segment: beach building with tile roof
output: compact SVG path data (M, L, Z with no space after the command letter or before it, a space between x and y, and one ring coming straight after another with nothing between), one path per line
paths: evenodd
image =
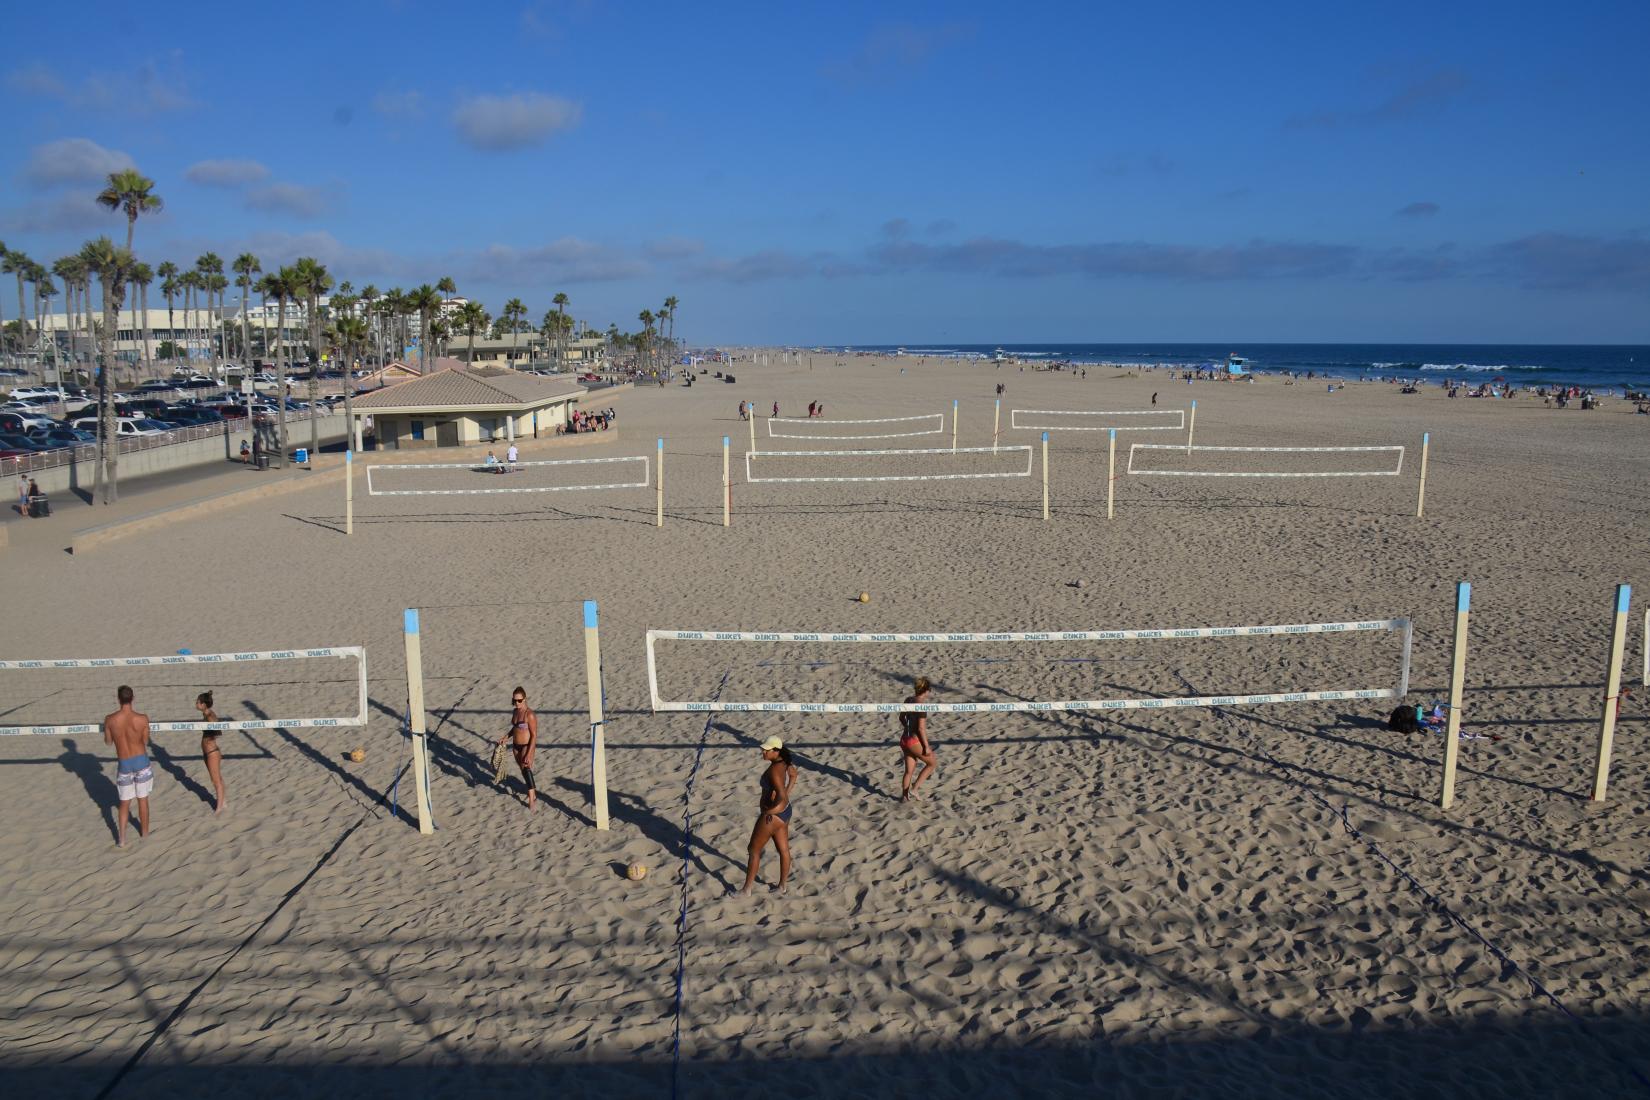
M571 408L587 390L564 377L542 377L509 370L445 368L359 396L353 404L356 421L352 433L359 449L370 418L377 449L409 449L468 445L551 434L569 422Z

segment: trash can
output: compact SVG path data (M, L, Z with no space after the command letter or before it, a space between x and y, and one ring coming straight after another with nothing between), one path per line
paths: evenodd
M49 501L46 495L42 494L31 497L29 501L29 514L31 518L41 518L49 516L51 513Z
M307 465L309 461L309 453L307 448L297 448L294 453L294 460L296 464L303 465Z

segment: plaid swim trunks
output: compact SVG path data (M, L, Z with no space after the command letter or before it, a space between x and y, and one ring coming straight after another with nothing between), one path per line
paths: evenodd
M145 753L134 757L122 759L117 763L116 786L119 800L124 802L137 798L148 798L152 790L154 778L150 762Z

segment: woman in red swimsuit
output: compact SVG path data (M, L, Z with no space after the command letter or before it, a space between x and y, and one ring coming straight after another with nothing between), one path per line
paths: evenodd
M901 729L900 742L904 768L901 802L918 799L917 789L922 781L937 771L937 759L927 735L925 712L905 711L898 714ZM929 701L932 688L927 677L918 677L914 684L914 694L904 702L921 704ZM923 765L917 772L917 764Z

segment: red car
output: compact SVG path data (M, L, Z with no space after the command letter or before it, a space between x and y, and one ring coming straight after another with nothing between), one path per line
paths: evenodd
M600 378L595 374L587 372L578 376L578 381L585 382L599 382Z

